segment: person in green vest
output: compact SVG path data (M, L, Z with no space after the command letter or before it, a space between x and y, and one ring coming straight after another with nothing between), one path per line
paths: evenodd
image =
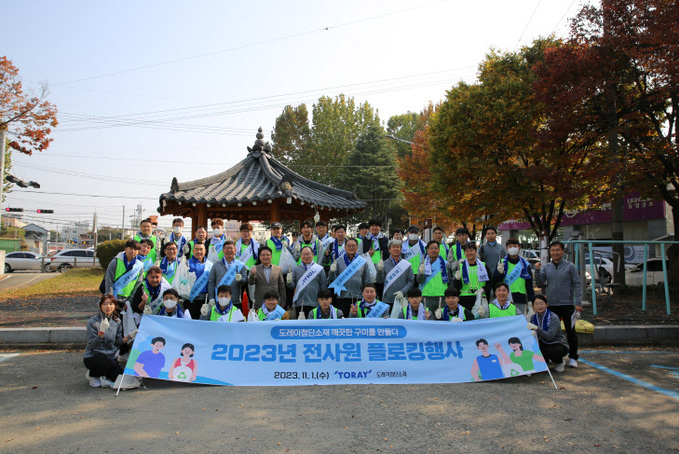
M432 231L433 238L439 245L439 255L444 259L442 260L447 261L448 255L450 248L446 243L445 238L445 232L441 227L437 226Z
M512 351L508 356L499 343L495 346L501 358L505 361L505 364L512 363L519 365L523 372L535 371L535 366L534 362L538 362L545 363L545 359L541 354L533 352L529 350L524 350L521 340L517 337L512 337L508 339L508 344Z
M240 225L239 231L241 236L236 243L236 259L244 263L247 269L250 270L257 260L259 253L260 243L252 237L253 227L250 223L246 222Z
M206 243L207 253L207 257L211 262L216 263L224 257L223 247L226 240L230 238L225 234L223 218L215 218L211 220L212 236Z
M313 261L322 265L322 260L324 256L324 249L321 241L313 234L314 224L311 220L306 220L302 222L301 229L301 234L293 244L293 256L298 266L301 262L301 250L305 247L310 247L314 255Z
M244 322L245 319L240 309L239 309L231 302L231 287L227 285L220 285L217 290L218 294L218 299L215 305L210 306L208 303L203 304L201 311L200 320L204 320L224 322Z
M350 313L349 318L364 318L371 317L371 313L375 310L375 318L389 318L390 313L390 309L389 305L378 300L375 285L371 283L368 283L364 285L362 292L362 299L359 303L355 303L350 306Z
M402 244L402 252L404 259L411 263L413 274L417 274L424 257L426 256L426 244L419 237L419 228L415 225L411 225L407 231L407 237Z
M271 262L273 265L280 266L282 250L285 247L289 252L290 245L290 241L287 237L282 235L282 225L278 222L274 222L271 226L271 237L267 240L266 244L272 251L272 258ZM283 269L284 274L288 273L288 269Z
M398 319L413 320L433 320L432 313L422 302L423 298L423 292L418 288L410 288L406 295L409 303L398 315Z
M476 291L483 288L489 281L489 277L484 263L477 259L477 247L475 243L471 242L464 246L464 251L465 259L460 262L454 274L454 286L460 290L460 303L465 309L472 310L476 301Z
M470 234L468 229L464 227L459 227L455 233L456 241L450 248L448 254L447 261L452 265L461 260L465 259L464 250L464 246L469 243Z
M444 294L449 285L449 281L446 262L440 254L439 243L435 240L431 240L426 247L427 255L419 267L417 277L417 281L422 291L425 306L432 312L443 308L443 304Z
M458 289L452 287L447 289L444 294L446 306L444 308L440 320L450 322L463 322L476 320L472 312L459 305L459 299L460 293Z
M162 271L162 276L166 279L168 283L172 284L177 270L177 266L180 262L177 258L178 253L178 249L177 245L173 242L164 243L163 256L159 264Z
M109 264L105 276L105 294L112 294L119 303L127 300L132 294L133 290L143 275L143 265L135 259L140 249L140 245L138 241L131 239L126 242L124 251L117 254ZM126 285L122 286L118 282L121 278L125 279ZM134 271L135 263L139 263Z
M140 231L132 238L141 243L142 240L149 239L152 243L152 248L148 255L148 256L154 264L157 260L158 254L158 246L159 248L158 238L152 234L153 230L153 225L151 220L147 218L141 221L140 226Z
M504 282L498 282L494 288L495 299L489 304L489 318L493 318L509 316L520 315L516 307L509 300L510 291L508 285Z
M308 320L317 319L340 319L344 318L344 314L342 310L336 308L332 305L333 293L331 289L323 289L318 292L317 299L319 306L313 309L309 313L309 317L305 318Z
M257 312L257 317L259 321L266 321L289 320L289 313L279 305L279 296L276 292L271 291L264 293L264 303Z
M529 262L520 256L520 245L518 240L514 238L507 239L506 246L508 255L499 261L497 267L496 282L504 282L508 284L510 289L512 302L516 306L520 313L526 313L526 310L533 300L535 293L534 294L533 274Z
M140 250L137 256L137 260L143 263L145 274L152 265L156 262L154 262L151 257L151 252L153 249L153 243L150 239L145 239L140 242Z

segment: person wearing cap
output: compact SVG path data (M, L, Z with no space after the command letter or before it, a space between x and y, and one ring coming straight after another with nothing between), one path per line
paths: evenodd
M280 266L281 255L283 247L290 250L290 241L287 237L282 235L282 225L278 222L274 222L271 226L271 237L267 239L266 246L272 250L272 258L271 262L273 265ZM283 270L284 274L289 270Z
M390 257L383 261L383 267L378 266L376 276L377 283L382 284L382 301L392 306L397 298L404 299L408 291L415 286L415 282L414 275L411 267L401 256L402 242L396 238L389 241L388 246ZM399 265L403 261L404 265Z
M407 261L411 263L413 274L417 275L418 272L423 259L426 255L426 245L423 240L420 239L418 234L419 230L417 226L411 225L407 231L408 237L402 242L402 254Z
M504 246L497 241L497 229L493 226L487 226L485 233L485 242L480 247L478 251L478 258L484 263L489 274L489 278L494 282L497 269L497 265L500 260L508 254ZM487 299L490 300L491 287L489 284L485 289Z
M322 265L324 250L322 242L313 234L314 224L311 220L304 220L301 225L301 231L302 235L297 238L292 247L293 256L298 265L301 263L301 251L303 247L310 247L312 250L315 262Z
M450 249L449 245L445 241L445 232L441 227L437 226L433 230L432 234L434 239L439 245L439 254L443 259L447 263L448 255Z
M258 257L260 244L252 237L253 228L251 224L246 222L242 224L239 229L241 236L236 243L236 259L244 263L248 271L254 265Z

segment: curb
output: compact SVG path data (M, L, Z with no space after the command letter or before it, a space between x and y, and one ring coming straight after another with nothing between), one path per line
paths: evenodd
M578 334L579 344L584 346L589 345L624 345L637 344L641 345L656 344L679 344L679 325L624 325L622 326L595 326L593 334ZM43 348L84 348L87 339L86 327L56 327L54 328L0 328L0 348L20 348L24 349Z

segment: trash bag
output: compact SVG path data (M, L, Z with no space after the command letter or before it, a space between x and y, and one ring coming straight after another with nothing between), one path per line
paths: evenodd
M397 319L399 318L399 314L402 313L403 308L408 304L407 299L395 298L394 302L390 316L390 318Z
M290 270L296 268L297 264L292 254L286 247L282 247L279 265L281 268L283 273L287 275Z
M130 332L137 329L141 318L141 314L137 314L133 312L130 302L126 300L125 305L125 309L121 313L123 325L123 336L125 337L129 336Z
M250 310L247 317L247 322L258 322L260 321L258 317L257 316L256 311L252 310Z
M369 273L369 277L368 282L371 283L375 283L376 281L376 269L371 257L368 253L366 253L362 255L366 260L366 265L368 269Z
M489 310L488 303L485 296L483 289L479 289L476 293L476 300L474 305L472 309L472 313L476 319L483 318L489 318ZM481 308L482 310L482 315L479 315Z
M172 287L177 291L182 298L187 299L189 298L193 282L195 282L195 275L189 272L189 269L186 261L181 261L183 262L177 264L177 268L175 272L175 276L172 283Z

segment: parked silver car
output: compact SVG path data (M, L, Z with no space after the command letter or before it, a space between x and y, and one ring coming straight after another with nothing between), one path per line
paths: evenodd
M647 285L658 285L664 283L664 277L661 258L650 258L647 263ZM625 276L627 285L632 286L643 286L643 262L632 269L627 271ZM666 266L669 271L669 260L666 259Z
M64 272L74 267L88 267L99 266L99 261L94 255L94 251L91 249L65 249L58 252L53 256L51 257L49 265L45 268L50 271L57 271Z
M23 251L17 251L6 254L5 261L5 265L4 270L6 274L16 270L41 270L42 264L42 256L33 252ZM47 259L45 263L50 263Z

